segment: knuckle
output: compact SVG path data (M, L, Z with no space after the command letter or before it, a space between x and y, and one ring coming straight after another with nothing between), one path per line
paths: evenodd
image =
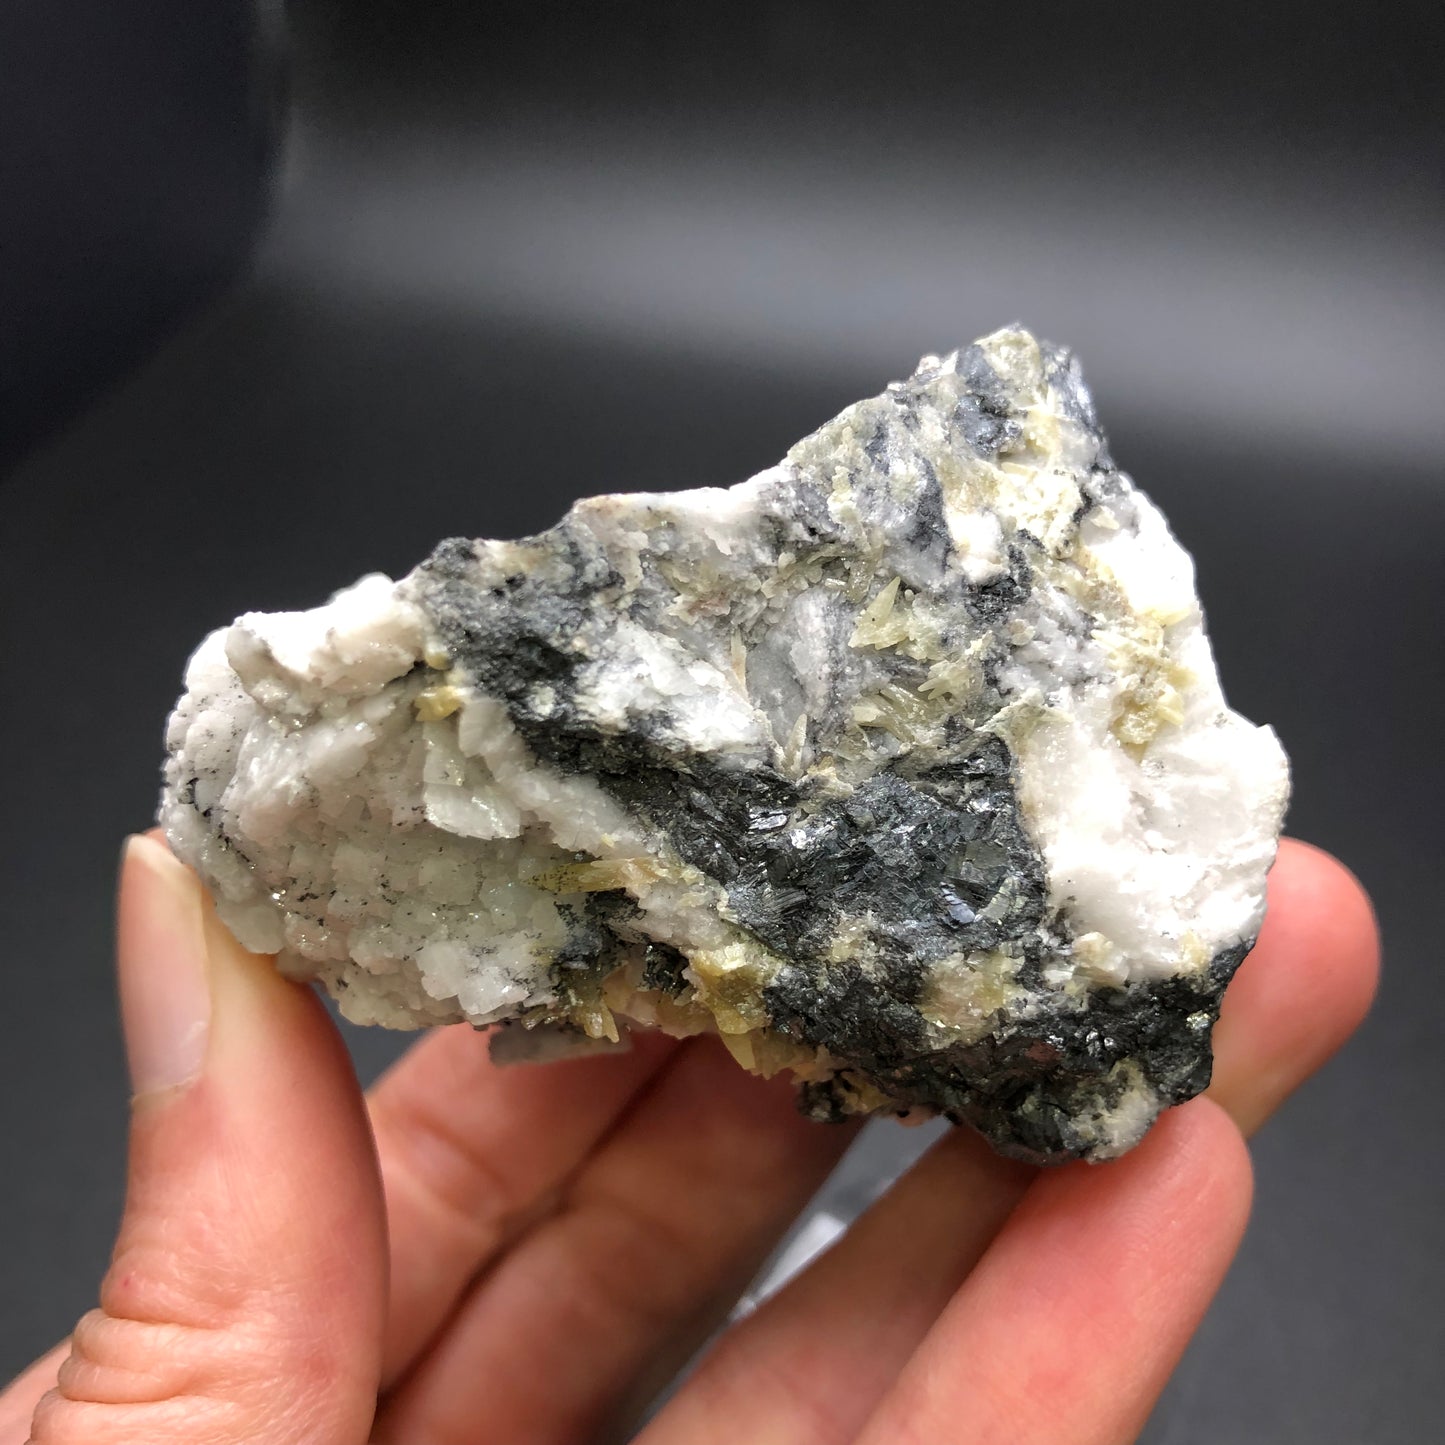
M240 1407L229 1401L187 1396L123 1407L69 1397L62 1388L50 1392L38 1403L28 1445L165 1445L169 1442L184 1442L188 1445L224 1445L245 1440L259 1443L267 1437L257 1432Z
M511 1233L524 1208L507 1176L464 1132L454 1127L444 1110L416 1097L399 1102L380 1094L370 1102L379 1143L384 1141L381 1172L389 1190L399 1185L426 1200L433 1212L446 1221L452 1230L471 1240L474 1253L489 1253Z
M320 1418L338 1399L347 1376L345 1361L325 1344L309 1348L276 1332L276 1320L260 1311L254 1325L211 1329L154 1320L117 1317L100 1308L82 1317L73 1335L71 1353L60 1367L57 1387L40 1401L32 1428L30 1445L155 1445L184 1441L186 1445L230 1445L234 1442L311 1442L332 1438Z
M207 1238L174 1237L154 1230L136 1230L122 1238L101 1285L100 1302L102 1312L118 1320L184 1326L200 1330L217 1330L245 1317L255 1284L245 1280L245 1272L232 1266L224 1242L214 1243Z
M579 1202L561 1224L563 1248L568 1257L572 1284L570 1308L605 1320L608 1331L646 1335L670 1324L683 1302L691 1296L698 1242L664 1210L650 1208L640 1199L621 1193L595 1191ZM668 1263L659 1269L659 1259Z
M154 1403L227 1381L235 1362L225 1358L236 1351L231 1336L165 1323L115 1316L96 1309L80 1319L73 1336L71 1354L59 1370L59 1392L68 1399L98 1404Z

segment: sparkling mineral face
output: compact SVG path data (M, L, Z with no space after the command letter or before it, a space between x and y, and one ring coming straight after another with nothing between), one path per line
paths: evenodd
M1224 705L1185 554L1154 507L1113 464L1072 355L1011 328L942 358L842 413L753 480L725 489L588 498L549 531L516 542L448 540L401 582L371 575L312 612L246 615L202 643L170 724L161 817L174 850L203 876L235 935L295 977L321 979L350 1019L405 1028L463 1020L493 1026L499 1056L532 1059L619 1045L633 1028L716 1034L746 1069L793 1072L810 1115L934 1111L978 1127L1004 1152L1035 1161L1114 1156L1137 1142L1159 1111L1208 1083L1211 1033L1223 989L1257 933L1288 787L1280 744Z

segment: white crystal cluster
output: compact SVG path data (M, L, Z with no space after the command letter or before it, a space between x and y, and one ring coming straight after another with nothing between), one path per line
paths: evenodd
M792 1071L814 1115L928 1108L977 1125L1002 1148L1027 1158L1106 1157L1132 1145L1160 1108L1203 1087L1219 994L1256 934L1288 788L1278 741L1225 707L1194 591L1191 563L1152 504L1113 466L1073 358L1016 328L939 359L833 420L765 473L730 489L590 498L547 533L515 542L448 542L400 583L372 575L310 612L245 615L200 646L169 728L162 820L175 852L200 871L236 936L295 976L321 978L350 1018L404 1028L459 1020L496 1025L505 1053L534 1056L617 1043L633 1027L717 1033L747 1068Z

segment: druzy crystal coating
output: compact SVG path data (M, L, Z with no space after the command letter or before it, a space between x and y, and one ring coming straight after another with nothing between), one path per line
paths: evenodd
M1137 1141L1160 1110L1205 1086L1220 995L1256 935L1289 784L1278 740L1229 710L1222 698L1186 555L1150 502L1113 463L1073 356L1014 327L939 358L831 420L770 469L733 488L587 498L548 531L517 541L447 540L401 582L371 575L311 612L245 615L201 644L170 722L161 817L174 851L202 874L231 930L294 977L320 979L351 1019L405 1028L458 1021L493 1027L499 1057L542 1058L623 1045L633 1029L717 1035L746 1069L791 1072L811 1115L937 1112L979 1128L1004 1152L1037 1161L1117 1155Z

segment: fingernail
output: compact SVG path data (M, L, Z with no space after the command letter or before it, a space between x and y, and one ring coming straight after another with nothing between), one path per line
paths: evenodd
M160 841L140 835L128 838L122 854L117 929L118 965L122 1019L133 1094L137 1097L186 1085L200 1075L212 1016L200 885Z

